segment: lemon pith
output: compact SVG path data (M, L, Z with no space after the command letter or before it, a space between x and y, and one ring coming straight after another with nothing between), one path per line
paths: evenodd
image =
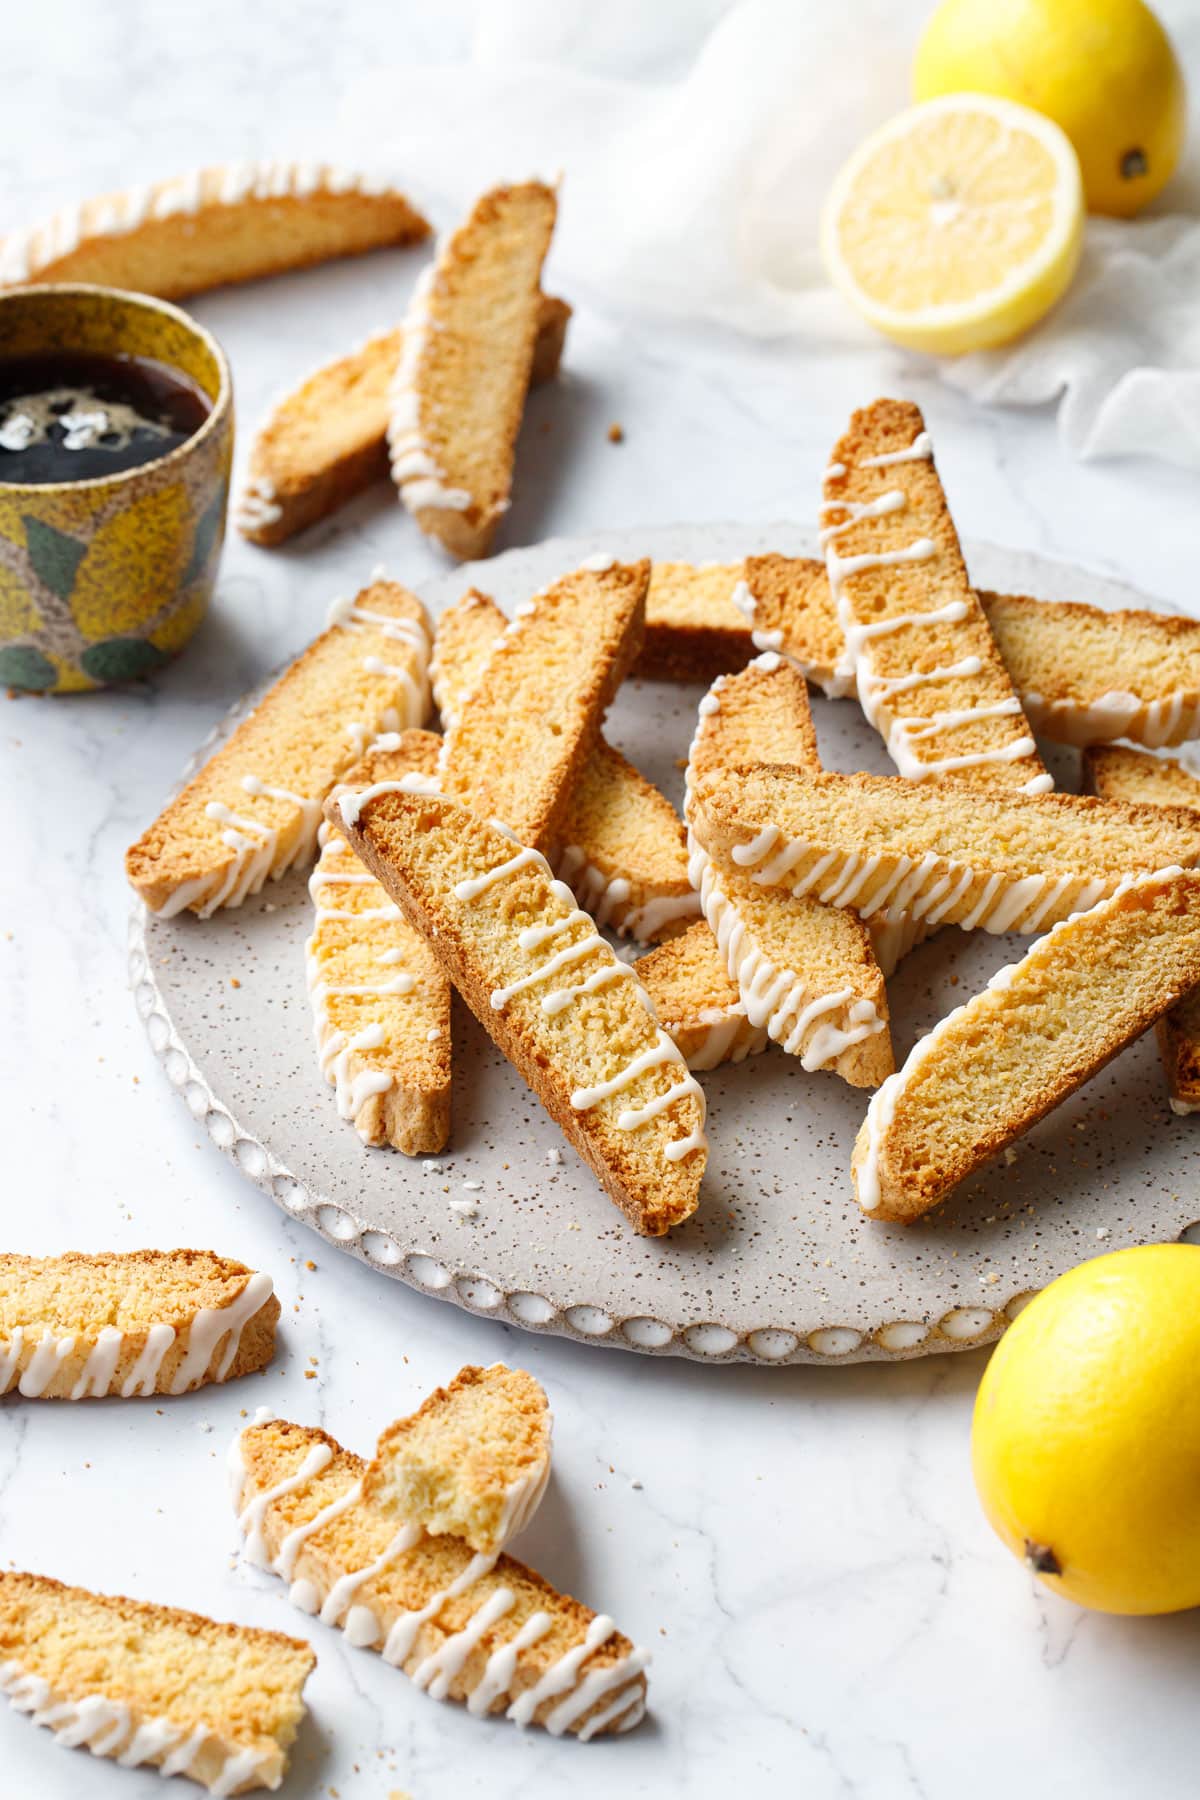
M1112 1613L1139 1614L1175 1611L1200 1604L1200 1389L1193 1378L1200 1350L1200 1248L1178 1244L1122 1251L1087 1262L1040 1293L1011 1326L990 1361L978 1393L972 1432L973 1469L984 1512L1000 1537L1049 1587L1082 1605Z
M1030 327L1062 296L1075 272L1082 244L1083 202L1077 159L1059 128L1024 108L987 96L957 95L908 110L871 136L842 169L828 197L822 223L822 250L832 279L870 323L898 343L939 354L957 354L1006 342Z
M943 0L924 28L914 63L913 88L917 101L960 92L990 93L1024 104L1055 121L1070 138L1079 157L1089 210L1131 217L1159 193L1178 164L1186 129L1187 96L1184 75L1168 35L1144 0L1005 0Z

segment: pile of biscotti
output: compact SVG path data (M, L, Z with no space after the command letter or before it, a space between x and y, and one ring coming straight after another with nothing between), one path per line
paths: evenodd
M368 1143L430 1153L449 1142L454 988L542 1101L636 1231L662 1235L696 1211L706 1157L701 1072L767 1047L875 1093L850 1171L861 1208L876 1219L913 1220L1159 1018L1173 1105L1200 1103L1200 877L1196 778L1172 750L1200 728L1200 624L1175 618L974 592L970 585L922 419L915 406L883 399L854 416L825 475L823 562L766 555L719 567L590 559L506 615L474 588L432 625L416 598L383 576L331 609L329 626L128 853L129 877L152 911L212 913L316 854L308 972L320 1060L342 1114ZM901 956L939 925L1046 935L894 1065L886 983ZM688 755L684 817L601 735L605 711L628 672L709 682ZM858 701L899 769L891 779L822 771L805 681ZM1033 732L1088 748L1089 796L1054 793ZM631 965L611 947L614 934L658 945Z

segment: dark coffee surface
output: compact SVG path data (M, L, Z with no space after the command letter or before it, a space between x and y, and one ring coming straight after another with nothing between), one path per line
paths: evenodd
M85 352L51 352L19 357L0 357L0 482L36 485L108 477L163 457L194 435L208 416L211 403L185 375L151 359Z

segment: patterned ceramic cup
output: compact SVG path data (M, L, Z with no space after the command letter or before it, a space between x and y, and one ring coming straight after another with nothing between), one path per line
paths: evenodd
M212 409L197 433L164 457L110 477L47 485L0 483L0 686L55 693L87 690L150 673L179 651L195 631L210 601L223 540L233 442L232 386L228 364L217 342L182 311L158 299L96 286L66 284L25 287L0 294L0 357L64 350L140 355L180 371L205 393Z

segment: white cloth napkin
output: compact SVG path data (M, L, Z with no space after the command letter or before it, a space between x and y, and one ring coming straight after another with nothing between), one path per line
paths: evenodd
M931 0L838 0L833 8L792 0L483 0L467 62L449 68L392 68L381 45L381 70L349 91L340 110L341 134L366 162L388 161L450 224L479 190L499 179L563 173L563 206L554 254L554 279L569 293L673 317L714 322L762 336L791 334L827 349L862 344L871 336L825 281L816 245L820 207L836 169L867 131L907 103L912 51ZM1093 219L1079 276L1068 297L1039 328L1011 348L931 364L948 382L987 404L1038 405L1057 400L1062 438L1082 458L1139 453L1200 469L1200 176L1194 159L1150 217L1130 223ZM1191 0L1166 0L1161 10L1200 91L1200 8Z

